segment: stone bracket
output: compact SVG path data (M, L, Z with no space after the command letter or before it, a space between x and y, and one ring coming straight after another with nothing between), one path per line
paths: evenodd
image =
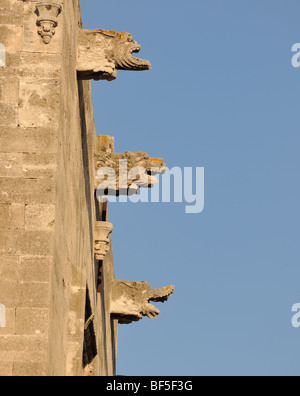
M113 226L111 223L104 221L97 221L95 227L94 245L94 249L95 259L101 261L103 261L110 247L110 239L109 237L113 230Z
M62 5L49 1L45 1L37 3L35 12L37 16L37 20L38 32L42 39L45 44L49 44L52 38L55 34L55 30L58 25L58 17L62 11Z

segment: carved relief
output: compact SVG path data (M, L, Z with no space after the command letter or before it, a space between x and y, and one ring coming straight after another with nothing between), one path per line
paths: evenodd
M148 188L159 183L155 175L165 173L166 169L166 165L163 159L151 157L146 153L142 152L130 152L128 151L122 154L118 153L114 153L113 142L108 148L106 144L100 145L95 155L96 180L95 189L102 188L98 186L108 186L108 195L128 195L137 193L139 188ZM107 136L100 136L99 138L105 142L110 140L111 138Z
M133 322L138 321L144 317L142 316L147 316L152 319L157 317L161 312L154 306L149 301L158 302L165 302L173 294L175 289L174 286L169 286L162 289L152 289L148 282L122 281L118 280L113 282L111 300L111 314L113 319L118 319L120 324L129 324Z
M62 10L62 6L56 3L49 1L44 1L46 2L41 2L36 5L36 13L38 17L37 19L38 33L41 37L45 44L50 44L51 40L55 33L55 29L58 25L58 17Z
M79 78L83 79L106 80L110 81L116 79L117 75L117 69L122 70L147 70L151 69L151 65L149 61L139 59L131 55L139 52L141 48L129 33L121 33L114 31L99 30L79 30L78 35L77 69Z
M94 252L96 260L100 260L100 261L104 260L105 257L110 248L110 241L109 237L113 230L113 226L111 223L103 221L100 221L96 222L95 230L95 234L94 239L95 237L94 248Z

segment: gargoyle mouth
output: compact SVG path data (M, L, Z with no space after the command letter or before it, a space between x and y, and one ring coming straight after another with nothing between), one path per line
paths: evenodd
M117 69L124 70L138 70L136 71L150 70L151 68L151 64L148 60L144 60L133 56L132 54L137 54L141 51L141 46L134 42L133 41L133 45L129 45L127 51L124 51L124 52L123 56L117 57Z
M173 286L168 286L162 289L159 289L152 291L152 294L148 301L157 302L164 302L168 300L170 296L174 293L175 289L176 288L172 285Z
M166 166L162 166L160 167L153 167L152 169L148 169L146 170L146 174L150 176L158 175L162 175L166 173L167 169L167 167Z

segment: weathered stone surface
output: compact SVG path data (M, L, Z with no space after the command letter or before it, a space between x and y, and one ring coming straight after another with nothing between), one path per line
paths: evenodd
M53 235L51 231L40 230L38 231L34 230L30 230L14 229L8 228L5 233L1 234L0 239L0 248L1 252L5 253L6 252L11 255L15 255L22 256L20 255L39 256L51 256L53 253Z
M59 79L61 70L61 63L57 61L57 54L39 53L29 53L23 52L20 57L20 61L19 72L21 77L25 77L30 78L34 77L40 79L44 78L51 79Z
M3 232L1 233L0 234L0 255L12 254L12 247L11 236L4 232Z
M40 257L20 256L18 266L18 281L27 282L35 282L46 283L50 281L52 262L52 258L46 257Z
M17 361L25 363L34 362L44 362L46 357L47 351L47 341L44 337L38 336L24 336L12 335L10 336L6 336L0 337L0 361L12 362Z
M14 104L0 103L0 128L3 127L15 127L17 126L18 116L18 112L17 105Z
M13 362L1 361L0 362L0 377L9 377L13 375Z
M31 204L25 206L25 230L43 230L47 231L53 230L55 221L55 205L29 205Z
M16 233L13 239L13 245L12 249L19 255L44 256L51 256L53 253L53 235L51 231L39 230L40 231L32 230L27 230Z
M22 47L23 28L20 26L15 26L7 24L4 25L0 25L0 31L1 43L5 45L7 54L8 53L17 53L21 51Z
M15 313L16 321L16 326L15 330L17 335L40 335L42 336L47 335L49 323L49 309L25 308L17 308Z
M50 295L50 287L49 283L34 283L32 281L28 282L18 282L17 287L17 298L18 304L15 306L20 307L41 308L45 309L50 307L50 303L49 299Z
M49 127L58 128L58 123L57 114L60 101L59 86L59 82L55 80L41 80L21 79L20 86L19 115L19 125L22 127Z
M19 258L18 256L3 256L1 257L0 268L0 278L3 280L7 280L12 281L16 279L17 278L17 274Z
M30 179L24 178L12 178L2 177L0 180L0 203L13 203L11 202L20 203L43 204L50 204L54 202L55 196L55 183L53 179L49 178L45 179L39 178Z
M49 304L50 288L48 283L33 283L32 281L28 282L20 282L0 279L0 301L8 308L22 307L39 308L49 308L50 302Z
M23 166L24 176L30 178L54 177L57 168L57 164L56 162L57 158L55 154L45 153L24 153L24 159Z
M36 363L28 362L22 363L24 362L14 362L12 375L18 377L30 377L34 376L35 377L39 377L46 376L46 370L47 368L45 363L41 362Z
M10 205L8 204L0 204L0 228L3 230L10 228L10 227L9 218L10 220L9 211Z
M17 282L15 281L5 280L0 278L0 299L1 303L5 305L6 309L11 308L17 307L18 305L18 299Z
M0 128L0 145L2 153L55 153L57 150L57 135L55 129L47 128L11 128Z
M6 55L5 59L6 67L4 68L0 68L0 75L1 79L5 78L17 78L18 75L19 77L19 69L21 61L20 58L20 52L14 53L7 52L5 47Z
M23 16L23 10L24 4L21 0L16 1L6 0L1 0L0 7L0 24L14 25L21 26L22 26Z
M17 78L0 78L0 101L4 103L16 103L18 102L19 94L19 79Z
M23 175L23 154L19 153L0 153L0 177L22 177Z
M25 227L25 206L24 204L20 204L12 203L10 206L10 229L19 230L23 230Z

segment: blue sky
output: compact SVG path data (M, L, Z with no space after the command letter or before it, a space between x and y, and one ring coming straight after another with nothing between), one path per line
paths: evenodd
M142 46L140 57L151 60L153 69L146 72L119 72L115 82L93 82L94 115L98 133L116 136L116 151L146 151L152 156L163 157L169 167L205 167L205 209L201 214L186 215L184 203L110 204L110 219L114 224L113 243L117 279L147 280L156 288L171 284L176 286L175 294L166 304L156 304L161 311L160 318L151 321L147 318L136 324L119 326L118 375L300 375L300 330L291 327L292 305L300 302L299 235L300 203L299 172L300 167L299 144L300 70L291 67L292 45L300 42L299 20L300 10L299 1L259 0L159 0L113 0L109 1L89 0L81 4L84 27L89 29L100 28L129 31Z

